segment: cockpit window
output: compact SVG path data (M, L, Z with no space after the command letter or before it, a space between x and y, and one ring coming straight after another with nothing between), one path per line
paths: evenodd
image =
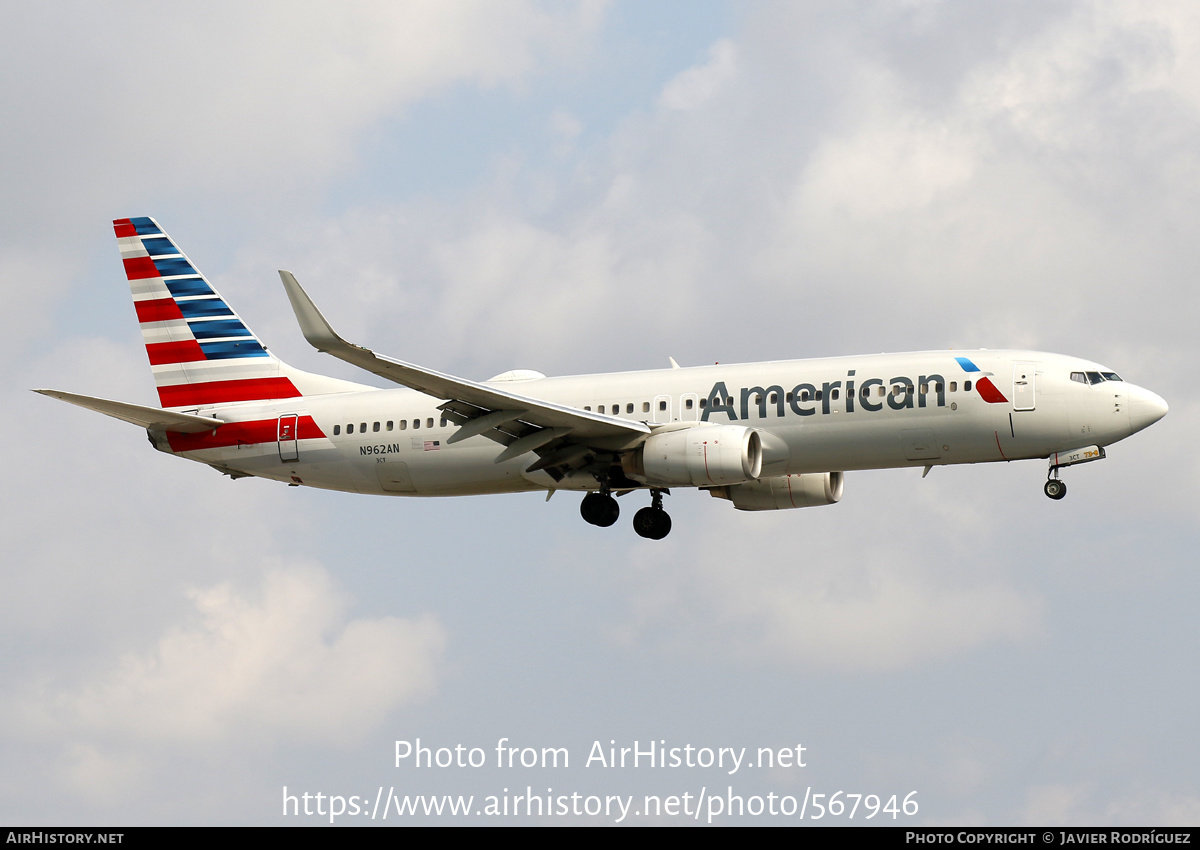
M1081 372L1072 372L1070 375L1071 380L1077 382L1085 384L1087 383L1087 379L1085 373Z
M1104 379L1108 381L1123 381L1116 373L1112 372L1102 372L1101 374Z
M1090 384L1095 385L1103 382L1103 378L1099 372L1087 372L1087 376L1089 380Z

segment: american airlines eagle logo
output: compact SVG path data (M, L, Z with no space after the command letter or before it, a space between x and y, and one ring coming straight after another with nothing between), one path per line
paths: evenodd
M979 377L975 378L975 386L984 400L989 403L1007 403L1008 399L999 391L990 379L995 374L991 372L983 372L967 357L954 357L964 371L970 373L978 373Z

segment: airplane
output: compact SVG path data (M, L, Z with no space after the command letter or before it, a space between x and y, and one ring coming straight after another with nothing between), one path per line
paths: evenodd
M593 526L611 527L621 513L615 496L646 490L652 502L635 513L632 526L641 538L663 539L672 529L662 498L674 488L699 488L745 512L831 505L842 499L845 471L891 468L938 466L1041 458L1049 461L1044 493L1057 501L1067 493L1060 469L1105 458L1105 448L1160 420L1169 410L1161 396L1123 380L1111 369L1080 358L1025 350L934 351L689 367L630 372L557 377L519 368L483 381L467 380L378 354L340 337L289 271L278 273L304 336L313 347L400 386L389 390L302 371L275 357L152 217L117 219L113 224L161 405L157 408L41 388L37 392L144 427L154 449L203 463L235 479L249 476L346 492L400 496L444 496L545 491L547 500L559 490L582 492L580 515Z

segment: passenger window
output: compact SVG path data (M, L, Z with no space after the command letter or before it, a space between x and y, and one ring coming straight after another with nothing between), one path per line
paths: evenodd
M863 387L861 390L861 398L866 399L869 397L870 387Z
M949 387L949 391L952 392L956 392L957 390L957 382L950 382Z
M688 398L690 399L686 399L685 404L686 409L690 410L693 409L694 403L694 399Z
M700 399L699 404L701 409L702 409L706 408L707 400L706 398L702 398L704 399ZM690 408L690 401L689 403L689 410Z
M591 406L585 406L584 409L585 411L589 411L589 413L592 409Z
M340 435L340 425L335 425L333 429L333 435L336 436Z
M968 380L964 382L964 391L970 392L972 385L972 381Z
M406 420L399 420L399 430L407 430L408 421Z
M805 402L809 400L810 396L809 391L805 390L800 393L800 399Z
M434 419L431 417L427 419L426 423L426 427L429 428L433 428L434 426Z
M603 414L605 413L605 405L599 405L598 408L598 413Z
M413 428L418 430L421 426L421 420L419 419L414 419L413 422Z
M794 397L794 393L789 391L786 395L786 400L789 404L790 403L792 402Z
M628 403L626 407L626 413L631 415L634 411L634 407L633 403Z
M778 404L778 397L779 399L778 393L771 393L769 399L770 403L774 404Z
M831 400L837 400L840 395L840 390L836 388L831 390L830 396Z
M878 394L877 392L878 397L882 398L886 396L886 387L881 384L878 388Z
M354 432L354 425L351 423L347 425L347 434L353 434Z
M935 391L940 394L944 392L944 387L943 383L939 382L935 384Z
M823 390L817 390L814 395L814 400L819 401L823 400Z
M762 403L762 398L760 394L755 394L753 401L756 406Z
M440 419L440 427L447 427L447 419L443 417L443 418Z
M367 426L365 422L361 423L360 424L359 429L360 433L366 433L367 429Z
M381 422L377 421L373 423L373 429L371 429L375 432L379 432L380 430L380 423Z
M388 431L392 431L393 429L393 421L390 420L386 422L386 430Z
M667 411L667 403L664 399L663 401L659 401L658 409L661 411Z

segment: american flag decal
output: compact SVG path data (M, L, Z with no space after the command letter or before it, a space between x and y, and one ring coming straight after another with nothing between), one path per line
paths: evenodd
M428 440L423 443L424 451L435 451L440 449L440 441L436 440Z

